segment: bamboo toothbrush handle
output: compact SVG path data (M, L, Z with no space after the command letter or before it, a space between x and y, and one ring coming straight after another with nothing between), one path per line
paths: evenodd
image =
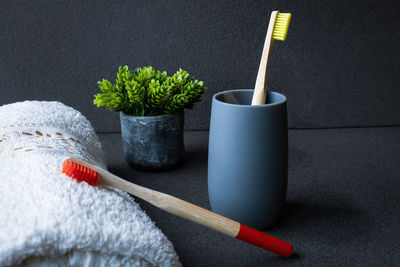
M274 41L273 36L273 31L276 19L279 12L274 10L271 14L270 20L264 45L261 59L260 63L256 82L253 96L251 105L261 105L266 103L267 95L267 75L268 65L273 45Z
M70 159L97 172L100 177L100 184L117 188L127 192L146 201L159 208L167 212L194 222L227 235L252 244L285 257L290 257L294 247L289 243L241 224L237 222L190 203L169 195L146 188L129 182L99 167L83 161L75 159Z
M180 217L186 219L222 233L234 238L236 238L288 258L292 255L293 248L291 244L284 241L241 224L237 222L205 209L164 193L155 192L151 199L145 199L145 200L163 210Z

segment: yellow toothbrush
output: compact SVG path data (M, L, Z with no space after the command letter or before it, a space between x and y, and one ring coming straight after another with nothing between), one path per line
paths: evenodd
M291 13L281 13L278 11L272 11L271 16L265 41L260 64L251 105L261 105L266 103L267 93L267 76L268 64L274 42L274 40L278 40L285 41L287 33L291 16Z

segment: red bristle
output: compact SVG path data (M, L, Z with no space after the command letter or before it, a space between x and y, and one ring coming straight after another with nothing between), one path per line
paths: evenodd
M71 175L72 173L71 177L74 179L77 179L78 175L77 171L78 173L78 171L76 167L76 166L73 165L72 167L72 171Z
M87 167L72 161L69 161L65 162L63 167L62 172L63 173L80 182L84 181L91 185L97 185L99 181L99 174L95 171Z
M67 174L65 175L70 175L70 162L66 162L63 167L63 173Z
M94 185L98 184L99 182L99 177L98 173L93 170L91 170L91 176L93 177L94 181L93 180Z
M75 180L77 178L78 170L78 169L75 163L73 164L72 165L73 170L72 168L72 175L74 176L72 176Z
M82 178L83 179L89 184L91 184L91 177L88 175L87 168L83 167L82 170L83 171Z
M73 176L73 169L74 171L72 162L68 162L70 163L67 168L68 168L67 173L67 175L71 176L72 178Z
M82 182L80 180L81 177L80 176L80 167L79 165L75 165L74 168L74 175L75 173L74 180L75 178L78 182Z
M68 176L73 177L73 168L71 163L68 167L68 169L66 173Z
M66 162L65 162L63 166L62 173L67 174L65 175L71 176L71 163L72 162L68 161Z
M88 168L85 168L85 177L89 178L88 179L88 183L92 185L93 178L90 176L90 172L89 172Z
M84 167L82 165L78 165L77 174L78 175L77 178L79 181L80 182L87 180L85 178L87 177L84 177L84 171L83 173Z

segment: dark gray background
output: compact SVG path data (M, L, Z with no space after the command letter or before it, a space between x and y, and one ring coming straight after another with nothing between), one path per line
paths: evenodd
M114 80L118 66L127 64L131 67L151 65L158 69L166 69L170 74L181 66L197 78L205 81L209 88L202 101L196 105L195 109L187 112L186 130L209 129L210 97L217 91L239 88L253 88L255 81L270 13L274 9L293 13L287 40L283 42L276 42L270 64L269 87L288 96L289 128L349 127L360 126L400 125L399 50L399 1L332 1L138 1L20 1L0 1L0 104L26 100L58 100L79 110L90 119L98 132L120 131L118 114L92 105L93 94L98 92L96 81L105 78Z
M172 72L181 67L207 83L209 90L193 110L187 112L186 130L208 130L211 95L218 91L237 88L253 88L255 81L270 12L275 9L294 13L287 40L276 43L271 60L269 87L288 96L289 127L296 128L364 127L359 129L293 129L289 131L289 175L287 205L284 220L267 232L293 243L295 247L295 258L285 260L262 250L161 211L139 200L141 206L173 243L184 266L268 266L272 265L327 266L399 266L399 217L400 189L398 164L400 152L399 136L400 130L399 1L346 1L342 0L320 1L161 1L45 1L41 0L27 1L1 0L0 8L0 105L28 99L61 101L83 112L99 132L110 171L132 182L173 195L209 209L207 189L207 157L208 131L185 131L186 158L182 166L169 172L145 173L130 168L123 159L118 114L92 105L93 95L98 92L96 81L105 78L114 80L118 66L127 64L132 67L149 65ZM368 126L399 126L395 127L372 127Z

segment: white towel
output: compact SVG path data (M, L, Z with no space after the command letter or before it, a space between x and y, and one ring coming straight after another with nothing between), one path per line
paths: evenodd
M19 264L25 265L92 266L177 266L181 265L171 243L140 208L128 194L119 190L79 183L61 173L61 163L65 157L75 157L106 168L101 145L89 121L79 112L58 102L25 101L0 107L0 266L7 266Z

